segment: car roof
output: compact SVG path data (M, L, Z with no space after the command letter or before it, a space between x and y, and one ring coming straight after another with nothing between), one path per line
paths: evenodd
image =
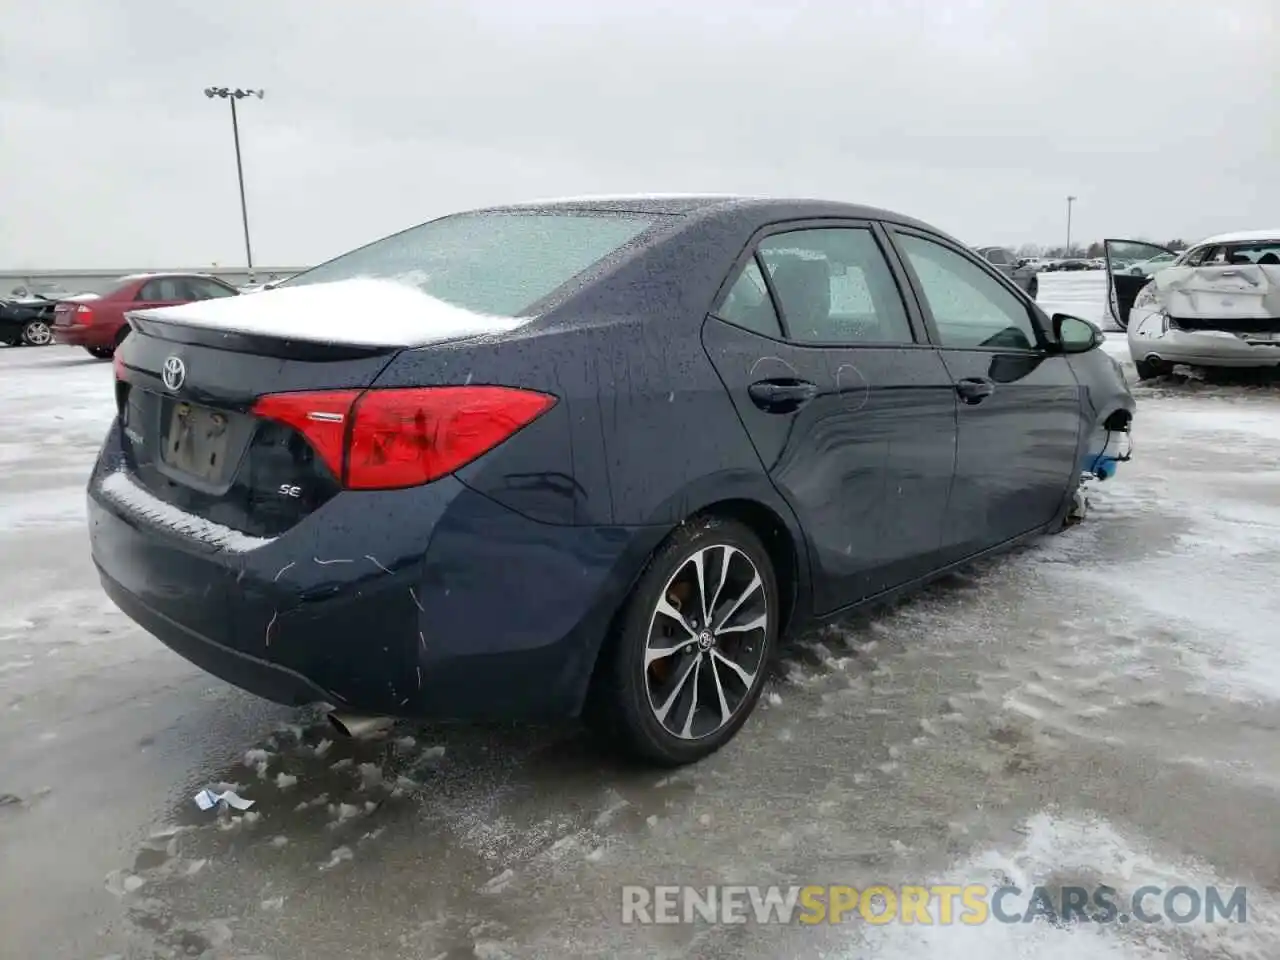
M895 212L874 207L838 201L802 198L759 197L726 194L690 194L648 193L628 195L614 194L570 197L522 202L484 208L470 212L494 212L537 209L633 213L714 218L720 216L742 217L756 215L762 223L790 219L816 219L831 217L888 221L940 233L936 227Z
M1197 246L1213 243L1231 243L1261 241L1280 241L1280 227L1276 229L1243 231L1228 233L1212 236L1200 241Z
M117 278L117 283L125 283L151 279L175 277L195 277L203 279L218 279L212 275L198 272L178 271L165 271L161 272L149 272L130 274Z

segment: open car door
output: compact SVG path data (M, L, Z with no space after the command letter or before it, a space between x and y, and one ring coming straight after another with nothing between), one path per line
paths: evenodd
M1107 295L1109 312L1113 320L1121 330L1127 330L1130 312L1138 294L1150 281L1152 274L1172 264L1177 255L1167 248L1143 241L1107 239L1104 243L1108 281Z

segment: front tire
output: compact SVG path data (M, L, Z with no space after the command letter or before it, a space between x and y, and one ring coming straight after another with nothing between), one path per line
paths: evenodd
M665 766L680 766L704 758L727 744L744 724L760 698L778 633L781 612L775 572L767 551L752 530L738 521L708 514L681 525L658 549L620 614L618 634L593 690L597 717L636 757Z
M108 360L112 358L114 352L111 348L99 347L85 347L86 351L95 358L101 360Z
M21 334L21 343L30 346L46 346L53 342L52 330L45 320L31 320L24 325Z
M1028 285L1028 294L1033 301L1038 299L1038 278L1033 276Z

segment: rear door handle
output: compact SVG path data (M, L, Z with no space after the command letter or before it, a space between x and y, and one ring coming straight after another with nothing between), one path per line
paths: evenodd
M995 392L995 383L985 378L963 378L956 383L956 390L962 400L966 403L971 405L980 403Z
M748 394L755 405L765 412L780 414L792 413L818 396L819 390L818 386L808 381L787 378L758 381L748 386Z

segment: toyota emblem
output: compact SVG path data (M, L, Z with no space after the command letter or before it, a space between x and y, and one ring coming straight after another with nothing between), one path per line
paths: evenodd
M176 392L181 388L185 382L186 370L184 362L177 356L169 356L164 362L162 372L163 381L168 390Z

